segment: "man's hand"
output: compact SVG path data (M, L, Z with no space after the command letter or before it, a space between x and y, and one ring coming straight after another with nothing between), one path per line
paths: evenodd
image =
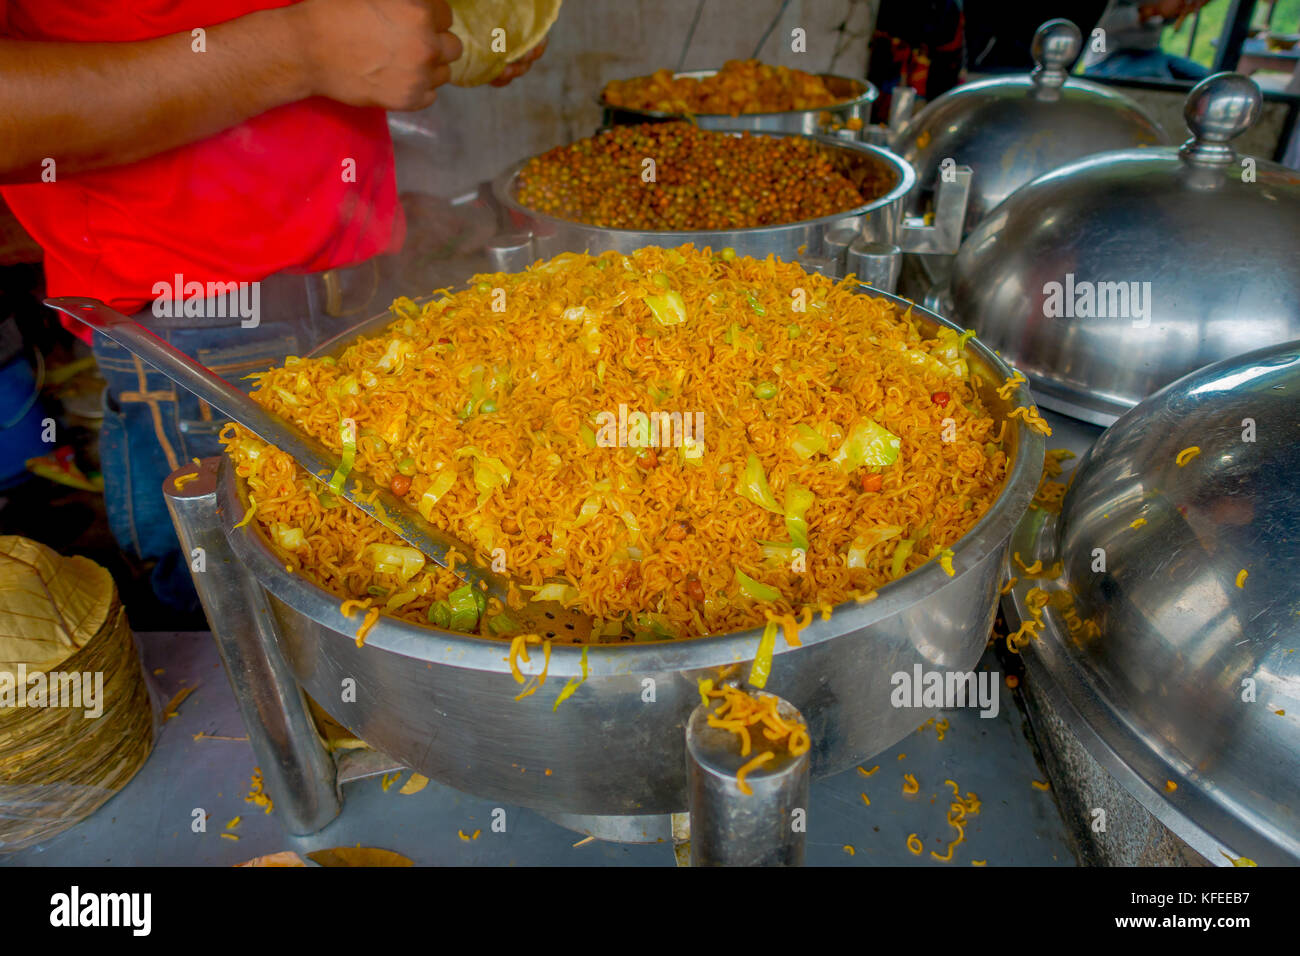
M507 86L510 82L528 72L534 62L542 56L547 46L547 40L543 40L518 61L508 64L500 76L491 81L491 85L500 87Z
M461 42L450 32L451 12L446 0L308 0L290 10L301 16L309 80L313 93L353 105L399 110L419 110L434 103L437 87L450 81L449 63L461 56Z

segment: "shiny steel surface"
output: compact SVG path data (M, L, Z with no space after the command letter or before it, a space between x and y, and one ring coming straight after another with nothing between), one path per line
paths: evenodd
M926 217L906 217L898 241L903 244L905 252L921 255L936 255L948 258L959 249L964 233L963 225L966 220L973 186L973 172L969 166L957 165L945 171L933 192L933 222L929 225L925 225Z
M966 239L955 260L952 287L955 315L1032 380L1035 397L1045 406L1098 424L1108 424L1160 387L1197 368L1263 345L1300 337L1300 173L1264 160L1238 158L1227 142L1258 116L1260 93L1252 82L1233 73L1202 80L1189 94L1185 114L1194 137L1183 146L1114 152L1088 158L1036 180L1001 205ZM1106 302L1107 317L1061 316L1052 301L1053 282L1076 304L1085 289Z
M1023 651L1032 673L1042 670L1091 753L1164 823L1215 864L1243 855L1261 864L1300 864L1300 578L1295 570L1300 551L1300 340L1215 364L1174 382L1125 415L1100 437L1080 463L1058 518L1032 509L1017 528L1011 547L1026 561L1063 562L1063 576L1051 585L1022 577L1010 596L1014 616L1027 618L1026 591L1032 585L1067 589L1081 620L1098 624L1096 637L1071 629L1049 604L1042 637ZM1179 467L1179 452L1195 445L1201 452Z
M1033 54L1038 66L1032 74L967 83L937 98L916 115L894 139L894 149L916 169L920 186L912 201L925 201L936 185L946 161L972 168L974 179L964 232L969 232L998 204L1030 180L1091 154L1107 150L1163 145L1169 141L1157 123L1129 97L1098 84L1067 74L1081 47L1078 27L1066 20L1051 20L1041 26L1034 38Z
M290 834L309 834L321 829L337 816L342 806L336 783L336 767L318 734L302 692L276 644L266 592L234 563L216 508L217 458L208 458L196 468L189 464L175 472L163 485L164 498L185 555L191 556L192 577L208 618L217 648L268 792L274 794L275 806ZM177 488L174 478L186 473L198 476Z
M253 525L235 528L243 509L238 483L225 462L217 495L222 524L236 559L256 577L268 595L278 645L306 691L352 732L411 768L466 792L547 812L633 814L680 812L687 808L684 726L699 699L697 681L754 657L762 629L687 641L587 646L589 676L557 710L553 701L566 680L581 676L581 648L555 645L545 687L523 700L508 667L505 643L381 617L359 649L353 637L360 620L341 616L338 599L283 568ZM777 646L767 689L796 705L807 720L813 744L809 757L813 775L829 775L887 747L918 727L931 713L890 706L891 674L915 667L968 670L982 653L996 606L1008 536L1028 505L1041 471L1044 440L1018 420L1009 420L1011 472L991 512L953 546L954 578L933 562L882 588L874 602L844 604L803 631L801 647ZM1004 363L976 340L967 349L983 397L996 416L1032 401L1024 387L1003 403L992 390L1011 373ZM956 325L916 307L912 314L928 327ZM355 682L356 702L340 703L339 689L348 677ZM355 331L359 334L388 320L378 317ZM538 673L542 655L534 653L528 672Z
M899 246L888 243L869 242L857 237L844 251L845 274L853 274L861 281L880 289L893 291L896 287L902 266L902 252Z
M861 120L864 131L870 120L871 105L879 95L877 89L867 81L831 74L818 74L832 94L845 98L841 103L817 109L743 114L736 116L721 114L692 114L691 121L703 129L730 131L759 131L783 133L818 134L837 127L843 127L851 119ZM617 107L606 103L603 94L597 100L603 111L602 126L608 126L679 120L684 117L680 114ZM675 77L703 78L714 75L718 70L700 70L675 73Z
M217 375L137 323L94 299L65 297L44 300L47 306L78 320L115 341L228 418L240 424L294 459L296 463L325 482L341 466L339 457L319 441L275 415ZM360 477L350 477L335 492L441 566L449 566L448 552L473 553L473 549L431 524L383 485L364 485ZM524 626L552 636L551 631L588 636L593 624L589 617L564 608L557 602L546 602L525 608L517 615ZM455 571L461 579L481 587L485 595L506 604L511 578L478 565L463 562ZM338 340L331 340L321 348L332 349Z
M802 866L806 844L809 797L809 754L793 756L784 750L745 776L750 793L740 791L736 773L765 749L761 735L754 741L751 754L742 757L739 739L732 731L707 725L712 703L696 705L685 730L690 810L691 866ZM802 717L788 701L777 699L776 705L783 721L802 723Z
M607 814L575 814L541 811L541 815L552 822L576 833L613 843L636 844L670 843L674 840L674 821L681 815L673 814L613 815Z
M893 185L887 193L866 204L829 216L788 224L735 230L670 232L611 229L561 219L523 207L517 200L518 175L527 160L514 165L493 182L493 194L506 210L511 223L511 233L532 237L525 245L514 244L512 257L504 260L512 270L564 251L599 253L611 250L629 253L648 245L673 246L687 243L714 248L732 247L738 254L761 258L771 254L790 262L804 255L820 256L826 232L850 226L860 232L878 232L881 240L893 241L902 228L902 200L915 185L915 175L910 166L885 149L819 136L811 138L849 167L882 171Z

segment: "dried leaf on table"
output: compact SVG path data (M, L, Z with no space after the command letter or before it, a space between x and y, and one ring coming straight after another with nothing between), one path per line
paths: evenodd
M411 860L395 852L377 848L355 847L341 847L333 849L319 850L307 854L310 859L322 866L363 867L410 867L414 865Z
M293 851L282 851L280 852L261 856L236 865L236 867L307 867L306 862Z
M429 782L427 777L417 773L413 773L409 780L400 788L399 793L403 795L408 795L417 793L425 788Z
M16 536L0 536L0 664L11 668L22 662L32 671L55 667L84 645L108 622L116 596L111 576L106 569L83 557L64 557L40 543Z

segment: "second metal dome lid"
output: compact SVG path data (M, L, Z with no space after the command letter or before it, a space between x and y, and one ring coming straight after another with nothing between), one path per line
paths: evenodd
M1183 146L1110 152L1079 161L1024 186L985 218L964 242L954 262L952 288L955 316L1030 378L1036 399L1048 408L1104 426L1159 388L1197 368L1300 334L1300 173L1264 160L1238 156L1229 141L1255 123L1263 106L1258 86L1242 75L1223 73L1205 79L1190 91L1183 114L1193 135Z
M1129 97L1104 86L1068 75L1081 49L1080 29L1067 19L1053 19L1038 28L1031 48L1037 66L1032 74L990 79L963 85L935 99L905 126L892 145L916 170L923 191L933 189L944 160L971 167L974 173L966 223L969 232L985 214L1019 187L1044 174L1086 156L1102 151L1168 144L1168 138L1157 122Z

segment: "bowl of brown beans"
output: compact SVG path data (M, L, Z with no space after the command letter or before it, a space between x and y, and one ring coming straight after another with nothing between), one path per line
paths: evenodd
M852 216L890 197L908 181L910 170L895 157L868 146L812 136L704 130L688 122L618 126L534 157L521 164L509 182L508 198L531 214L609 230L660 233L723 232L750 230Z

